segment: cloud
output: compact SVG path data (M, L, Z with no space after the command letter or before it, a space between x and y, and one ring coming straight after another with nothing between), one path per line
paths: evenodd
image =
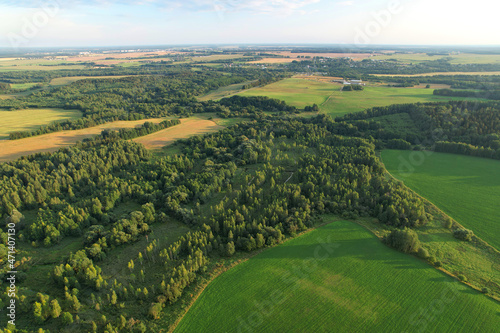
M338 5L345 6L352 6L354 5L354 1L341 1L343 2L339 2Z
M196 12L205 11L228 12L249 12L263 14L283 14L287 15L297 12L303 12L303 8L309 5L319 2L323 0L223 0L45 0L45 2L58 4L62 7L89 6L131 5L132 6L156 6L163 9L174 10L183 10ZM22 8L40 8L40 0L16 0L4 2L3 6Z

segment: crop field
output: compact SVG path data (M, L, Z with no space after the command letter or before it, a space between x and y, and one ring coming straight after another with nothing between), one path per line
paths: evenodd
M446 55L432 55L430 56L424 53L410 53L408 54L394 54L378 55L372 58L378 60L382 60L395 59L400 62L409 63L419 63L427 61L433 61L445 58L450 58L449 62L452 64L500 64L500 59L498 55L478 54L465 53Z
M213 121L197 117L189 117L191 118L181 119L181 124L132 140L142 144L149 149L160 149L165 146L170 144L179 139L183 139L188 138L194 135L198 135L217 131L224 128Z
M446 76L465 75L469 75L474 76L479 75L488 76L492 76L500 75L500 71L495 71L491 72L434 72L430 73L414 74L397 75L389 74L375 74L373 75L384 77L415 77L436 76Z
M27 110L9 111L4 111L0 110L0 139L8 139L10 132L21 131L34 130L43 125L47 125L57 121L78 119L82 116L81 112L76 110L54 109L25 109ZM0 142L1 145L4 142Z
M265 251L222 274L209 284L179 324L174 332L333 332L366 332L493 332L500 326L497 303L415 258L386 247L368 231L355 223L344 221L336 221L276 247Z
M239 94L243 96L265 96L282 100L285 100L286 102L299 108L304 108L304 107L315 103L319 105L324 103L334 91L340 90L341 86L340 84L329 83L303 79L301 78L290 78L261 87L245 90Z
M111 78L109 79L128 77L127 75L124 75L120 76L81 76L65 77L55 78L50 81L50 85L53 86L60 86L67 85L80 80L87 79L106 79Z
M438 153L427 154L423 153L413 153L409 151L387 150L382 152L382 157L388 171L395 177L401 180L410 188L433 203L465 227L473 230L475 234L496 248L500 250L500 212L498 208L500 204L500 161L452 154Z
M4 140L0 141L0 162L4 162L14 160L22 156L28 155L40 152L50 152L55 151L61 148L73 145L78 141L98 135L105 129L133 128L142 126L146 121L158 123L164 120L163 118L152 119L133 121L120 121L108 123L93 127L78 130L64 131L51 133L17 140Z
M363 91L340 91L341 85L337 83L303 79L304 78L290 78L263 87L255 88L241 92L240 95L245 96L257 96L262 95L283 100L290 104L300 108L317 103L320 107L320 112L328 114L332 116L340 116L345 114L364 110L368 108L380 106L387 106L393 104L400 104L422 102L457 100L478 100L474 98L457 98L433 95L433 89L417 88L399 88L383 86L372 86L369 82Z
M81 69L85 68L85 64L74 64L62 59L53 60L43 59L28 59L21 58L17 59L12 59L0 62L0 72L5 71L37 70L42 70L47 71L51 70L68 69Z

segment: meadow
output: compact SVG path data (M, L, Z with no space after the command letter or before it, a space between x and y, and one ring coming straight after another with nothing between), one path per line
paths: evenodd
M319 105L325 103L334 91L339 91L342 85L331 83L321 82L313 80L308 80L294 77L270 84L262 87L254 88L241 92L240 95L245 96L265 96L286 101L289 104L301 108L315 103Z
M221 87L204 95L197 98L199 101L220 100L221 98L228 97L237 93L241 91L245 85L255 82L256 81L246 81L248 82L239 83Z
M9 139L9 132L35 130L41 126L50 124L57 121L68 120L74 120L79 118L83 115L81 112L76 110L54 109L25 109L27 110L9 111L4 111L0 110L0 139Z
M341 84L328 82L304 79L304 78L294 78L286 79L263 87L255 88L241 92L240 95L245 96L266 96L286 101L289 104L303 109L306 105L318 104L320 108L320 112L328 114L334 117L360 111L373 107L386 106L394 104L456 100L462 100L465 98L457 98L433 95L433 89L427 89L422 87L408 88L399 88L368 84L363 91L340 91ZM478 100L473 98L467 98L467 100Z
M16 59L11 59L3 61L0 61L0 72L5 71L37 70L41 70L45 71L65 69L84 69L85 67L84 63L80 64L70 63L68 61L61 59L54 60L42 59L33 59L20 58Z
M409 151L385 150L381 153L383 161L388 171L395 177L401 180L409 187L422 196L426 198L465 227L473 230L476 235L496 248L500 250L500 212L498 208L500 204L500 161L459 155L440 153L413 153Z
M267 250L227 271L215 279L203 292L178 325L175 332L327 332L334 330L340 332L494 332L499 326L498 303L471 289L416 258L398 252L385 246L371 233L359 225L346 221L336 221L278 246Z
M417 74L400 74L396 75L392 74L375 74L376 76L385 77L415 77L436 76L446 76L465 75L469 75L473 76L480 75L486 76L487 75L500 75L500 71L494 71L490 72L436 72Z
M496 64L500 63L500 59L498 55L462 53L458 54L444 55L429 55L425 53L404 53L399 54L392 54L378 55L372 58L375 60L384 60L395 59L400 62L409 63L419 63L427 61L434 61L439 59L448 58L452 58L448 61L452 64Z

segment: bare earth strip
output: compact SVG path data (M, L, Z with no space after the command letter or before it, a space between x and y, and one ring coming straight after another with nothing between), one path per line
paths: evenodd
M142 126L146 121L158 123L165 119L159 118L135 121L120 121L108 123L86 129L57 132L18 140L0 140L0 162L5 162L14 160L20 157L40 152L52 152L64 147L73 145L77 142L100 134L102 130L107 129L132 128Z
M143 144L148 149L160 149L165 146L170 144L179 139L184 139L193 136L217 131L224 128L223 126L217 125L214 121L196 118L189 118L187 119L181 119L181 124L168 128L152 134L134 139L133 141Z

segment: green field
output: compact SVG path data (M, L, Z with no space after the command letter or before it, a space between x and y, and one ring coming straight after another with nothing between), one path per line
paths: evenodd
M44 125L47 125L56 121L77 119L81 117L81 112L76 110L54 109L25 109L27 110L9 111L4 111L0 110L0 139L7 139L10 132L34 130Z
M319 105L324 103L333 92L340 90L341 86L337 84L308 80L297 78L290 78L261 87L250 89L242 92L240 95L245 96L266 96L286 101L286 102L299 108L304 108L304 107L315 103Z
M84 69L85 65L76 64L72 63L70 64L65 60L59 59L55 60L41 59L31 59L21 58L13 59L15 58L10 58L6 60L0 61L0 72L5 71L37 70L49 71L53 70L70 69Z
M427 61L434 61L439 59L448 58L452 58L448 61L452 64L490 64L488 63L496 64L500 64L500 57L497 55L462 53L458 54L444 55L434 55L430 56L424 53L409 53L407 54L396 54L378 55L372 58L375 60L382 60L395 59L400 62L409 63L419 63Z
M292 240L280 246L267 250L217 277L204 291L180 323L175 332L495 332L500 326L499 308L497 303L415 258L388 248L364 228L351 222L337 221Z
M498 208L500 204L500 161L459 155L439 153L426 154L422 153L413 153L409 151L386 150L382 152L382 157L387 169L392 175L401 180L409 187L432 202L462 225L473 230L478 236L496 248L500 250L500 212ZM414 161L418 163L409 162Z
M262 87L244 91L239 95L246 96L266 96L283 100L290 104L300 108L317 103L320 107L320 112L328 114L332 116L340 116L345 114L364 110L368 108L380 106L387 106L393 104L398 104L439 101L458 100L462 100L465 98L457 98L433 95L433 89L417 88L400 88L381 86L371 86L370 84L362 91L356 91L344 92L340 91L341 85L337 84L296 78L290 78ZM466 100L478 100L470 98Z
M11 88L13 89L17 89L22 90L29 89L37 85L39 83L22 83L20 84L11 84Z
M244 85L251 83L256 81L248 81L242 83L234 84L227 86L220 87L219 89L212 91L207 94L198 97L198 101L218 100L225 97L228 97L235 94L243 89Z

